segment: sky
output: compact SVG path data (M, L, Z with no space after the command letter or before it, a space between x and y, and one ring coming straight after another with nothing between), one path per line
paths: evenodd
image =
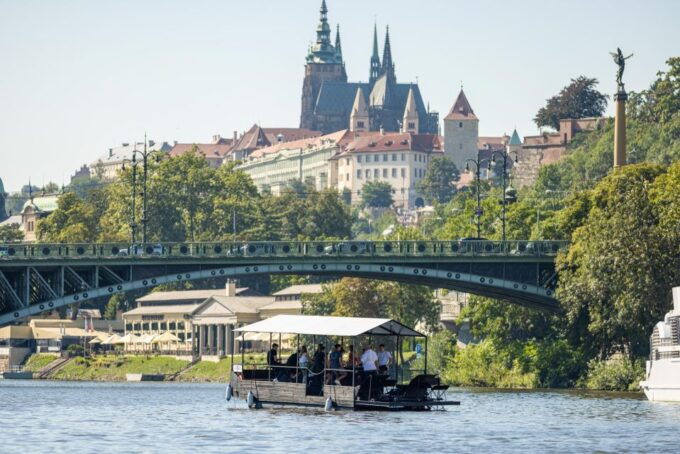
M134 0L62 1L0 0L0 175L7 191L17 190L24 184L66 183L79 166L91 163L121 142L143 141L145 131L155 141L208 142L215 133L230 138L234 131L242 132L256 122L267 127L298 127L302 81L307 46L314 40L320 0L226 0L214 1ZM582 75L598 78L603 93L614 93L616 68L609 53L620 46L624 52L636 54L627 64L624 78L628 91L647 88L668 57L680 55L677 20L680 16L679 0L638 1L428 0L327 0L331 25L340 24L344 57L350 81L367 81L374 21L378 25L381 50L385 26L389 25L397 78L401 82L418 81L426 102L444 118L462 86L480 122L480 135L501 135L517 128L521 136L538 133L532 120L537 110L573 78Z

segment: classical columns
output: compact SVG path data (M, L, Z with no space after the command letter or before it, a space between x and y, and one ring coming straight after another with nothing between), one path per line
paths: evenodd
M219 356L223 356L224 354L224 334L223 336L224 330L224 325L220 324L216 325L217 331L217 355Z
M226 344L225 355L229 355L233 353L234 341L234 335L233 331L234 325L232 324L229 324L225 325L225 330Z
M206 338L206 326L204 325L199 325L199 356L203 356L205 348Z

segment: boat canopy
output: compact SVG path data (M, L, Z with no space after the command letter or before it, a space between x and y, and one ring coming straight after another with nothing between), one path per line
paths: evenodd
M417 337L424 337L424 335L394 320L381 318L368 318L294 315L278 315L273 317L235 329L236 332L278 333L290 334L334 336L352 337L364 334L379 335L387 335Z

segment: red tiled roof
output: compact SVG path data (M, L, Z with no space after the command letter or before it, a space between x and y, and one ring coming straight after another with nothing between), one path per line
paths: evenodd
M461 90L454 104L449 113L445 118L445 120L466 120L477 119L477 118L466 97L462 89Z
M385 133L359 137L347 144L345 148L346 152L350 153L363 152L406 151L443 152L441 145L440 136L431 134L393 133Z
M293 141L321 136L323 134L319 131L316 131L304 128L268 128L262 128L265 134L271 143L274 144L278 142L278 136L281 135L284 142L288 142Z
M176 143L169 152L170 157L175 157L183 154L191 150L194 146L197 147L199 153L203 155L207 158L222 158L232 149L231 139L223 139L219 142L229 142L227 143L219 143L215 144L213 143L207 144L185 143Z
M321 132L302 128L263 128L255 123L250 129L241 136L233 148L236 150L253 150L278 144L278 136L281 135L284 142L289 142L309 138L317 137L321 136Z
M283 150L290 149L300 149L316 147L321 145L323 141L330 140L336 143L339 147L343 147L347 143L355 137L353 133L348 130L342 130L327 135L287 142L278 143L274 145L256 150L250 154L250 158L258 158L268 154L276 153Z

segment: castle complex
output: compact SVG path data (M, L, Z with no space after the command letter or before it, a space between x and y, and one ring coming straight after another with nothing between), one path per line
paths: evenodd
M383 130L388 132L411 131L417 133L438 134L438 114L427 109L423 101L418 84L397 82L390 41L389 27L386 32L382 56L382 61L379 55L377 29L374 27L372 55L370 61L368 82L348 82L342 53L339 27L336 32L335 44L331 44L331 30L328 22L326 2L323 0L320 11L320 21L316 33L316 41L310 48L306 60L305 75L303 84L300 127L320 131L324 134L346 129L352 129L351 124L360 130L371 131ZM408 106L410 118L406 118Z

